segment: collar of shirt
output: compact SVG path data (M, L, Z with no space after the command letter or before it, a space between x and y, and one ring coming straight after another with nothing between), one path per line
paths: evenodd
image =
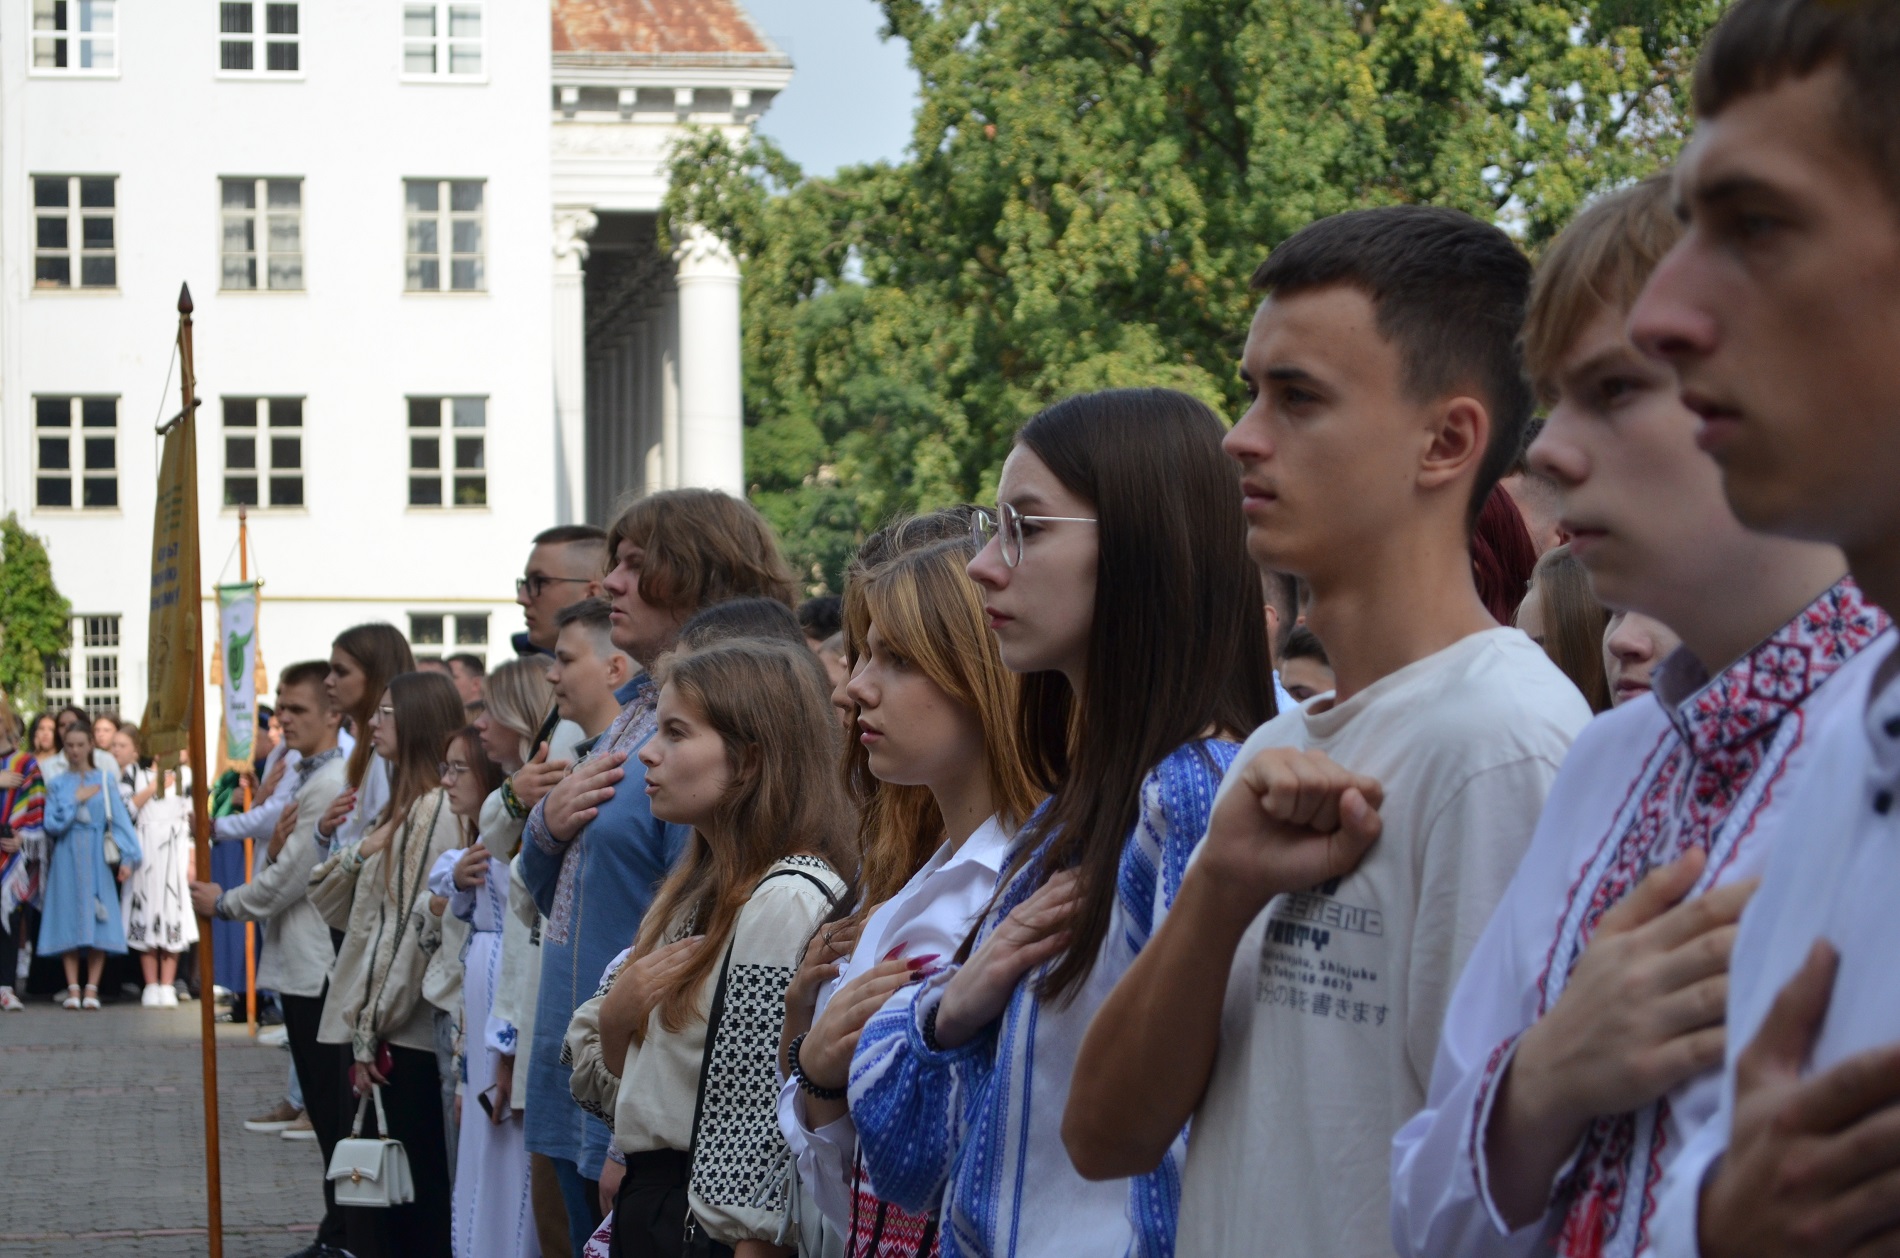
M1811 693L1860 651L1872 643L1891 623L1885 613L1867 601L1852 577L1843 577L1785 625L1712 679L1686 648L1676 650L1657 670L1654 691L1684 741L1701 758L1747 741L1803 704Z
M1870 752L1871 773L1879 783L1891 784L1900 779L1900 687L1893 684L1900 675L1900 644L1897 644L1880 663L1871 680L1867 706L1863 719Z
M298 776L299 786L307 781L311 775L324 765L345 755L341 746L332 746L330 749L316 755L303 757L292 767Z

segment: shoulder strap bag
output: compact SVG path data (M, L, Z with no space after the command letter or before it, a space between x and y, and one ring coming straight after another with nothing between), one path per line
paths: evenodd
M698 1145L709 1077L717 1037L725 1007L733 941L729 940L722 960L708 1019L693 1121L689 1141L687 1181L689 1200L684 1227L683 1258L723 1258L733 1252L732 1248L714 1239L699 1223L690 1206L692 1159ZM818 888L829 902L836 902L833 893L819 878L802 870L788 869L773 872L760 881L759 887L777 877L796 876L804 878Z
M350 1137L336 1143L327 1172L337 1205L384 1208L414 1202L414 1189L405 1148L400 1141L390 1138L379 1085L372 1085L368 1094L360 1099ZM374 1101L379 1136L366 1138L361 1135L366 1108Z

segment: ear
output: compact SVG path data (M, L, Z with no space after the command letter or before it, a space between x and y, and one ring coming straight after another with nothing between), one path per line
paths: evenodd
M1474 478L1483 461L1490 441L1492 422L1484 403L1468 395L1457 395L1438 403L1429 425L1428 440L1419 467L1418 484L1421 489L1434 491ZM1461 502L1457 505L1462 516L1467 504Z

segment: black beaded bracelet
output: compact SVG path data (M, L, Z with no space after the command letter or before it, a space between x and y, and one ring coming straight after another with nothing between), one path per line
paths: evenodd
M791 1075L799 1088L815 1098L823 1100L838 1100L847 1098L847 1090L823 1087L812 1081L806 1073L800 1060L799 1051L808 1033L801 1033L788 1044L787 1055Z
M921 1027L921 1035L926 1048L933 1052L940 1052L944 1051L937 1039L936 1031L938 1015L941 1004L940 1000L928 1009Z

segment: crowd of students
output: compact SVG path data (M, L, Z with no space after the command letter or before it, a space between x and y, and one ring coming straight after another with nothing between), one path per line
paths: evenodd
M1900 598L1900 375L1887 342L1900 319L1900 8L1868 1L1737 0L1697 65L1698 130L1676 170L1598 200L1531 264L1504 232L1451 210L1387 206L1320 219L1270 253L1240 367L1253 401L1231 429L1198 400L1160 388L1085 393L1042 410L1017 433L989 508L959 507L889 523L859 548L840 604L791 609L795 586L763 516L723 493L682 489L638 499L606 531L567 525L536 537L522 580L523 655L469 688L423 671L388 625L346 630L327 661L284 669L276 700L295 776L260 875L241 887L191 884L202 911L266 922L268 981L281 994L298 1081L322 1148L382 1124L406 1146L416 1200L393 1208L329 1207L310 1255L936 1255L1875 1255L1900 1253L1900 920L1887 905L1900 876L1900 656L1884 606ZM70 772L47 791L45 833L74 828L90 738L71 730Z

